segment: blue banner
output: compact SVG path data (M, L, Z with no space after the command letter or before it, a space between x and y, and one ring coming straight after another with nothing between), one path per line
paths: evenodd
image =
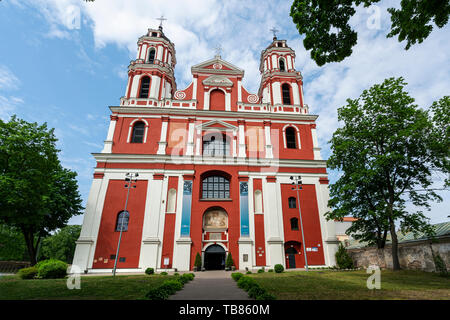
M249 237L249 221L248 200L248 182L240 182L240 212L241 232L241 236L245 237Z
M190 218L191 214L192 192L192 181L184 181L183 192L182 210L181 229L181 236L183 237L190 236Z

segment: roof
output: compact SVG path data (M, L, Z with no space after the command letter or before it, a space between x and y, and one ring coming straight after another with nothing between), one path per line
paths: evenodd
M404 234L400 231L397 232L398 243L404 243L427 240L432 238L421 232L415 233L411 231ZM435 231L435 238L450 237L450 222L445 222L432 225ZM349 239L349 245L345 248L349 249L356 248L361 248L367 246L367 244L354 239ZM391 237L389 232L387 236L386 244L391 244Z

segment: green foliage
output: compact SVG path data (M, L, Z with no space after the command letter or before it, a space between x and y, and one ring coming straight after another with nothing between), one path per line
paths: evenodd
M264 268L260 269L256 272L259 273L263 273L266 271L263 269Z
M161 272L160 275L161 275L165 276L169 274L166 272Z
M294 0L291 7L290 15L300 34L305 36L303 43L306 50L311 50L311 58L320 66L332 62L339 62L352 54L352 48L357 44L357 34L350 25L350 20L356 13L355 8L360 5L367 7L381 0L342 0L338 1L320 0ZM448 0L401 0L401 9L391 8L387 10L391 15L392 26L388 38L399 34L398 41L407 40L406 49L417 42L421 43L424 39L428 37L433 27L433 23L440 28L447 24L450 13L450 5Z
M252 271L247 271L246 274L252 274Z
M339 268L342 269L353 269L353 262L350 256L345 248L342 243L340 243L337 251L335 254L336 262Z
M8 226L4 224L0 224L0 261L29 261L29 257L23 235L20 231L13 227Z
M225 266L228 268L232 268L230 267L234 266L234 262L230 251L227 256Z
M147 268L145 271L146 274L149 275L153 275L154 273L154 268Z
M446 265L439 253L433 253L433 258L436 270L441 276L445 276L444 277L449 275Z
M238 281L241 277L245 276L241 273L239 272L235 272L231 274L231 277L234 279L232 280Z
M197 270L200 271L202 266L202 262L200 254L197 252L195 259L194 266L197 267Z
M435 200L442 201L441 197L429 188L433 182L430 171L443 162L437 159L445 155L450 157L449 150L444 151L439 145L436 132L439 132L438 121L434 124L428 113L414 104L414 99L403 89L406 85L403 78L390 78L363 91L359 98L354 100L348 99L347 105L338 109L338 118L344 125L336 130L330 142L332 154L327 163L328 168L343 171L340 179L330 186L330 198L329 205L334 211L326 213L327 220L338 219L350 215L358 219L347 232L357 239L376 244L383 248L387 232L391 233L394 268L399 269L395 223L399 221L403 230L418 231L431 235L433 231L422 211L406 212L406 201L410 201L415 206L430 207L429 201Z
M253 278L246 276L242 276L237 282L238 287L246 291L250 290L250 288L258 284L256 282Z
M258 300L274 300L275 298L274 296L270 294L256 282L253 278L246 276L241 276L239 280L237 282L238 287L248 292L249 297Z
M269 269L268 272L274 272L274 270L273 269Z
M78 190L75 172L62 167L58 157L58 151L56 145L57 140L52 129L48 130L46 123L40 126L36 123L30 123L13 116L9 122L0 121L0 209L0 222L15 228L23 233L28 252L32 263L36 263L37 249L41 239L46 236L52 231L65 226L70 218L75 215L81 214L81 198Z
M275 272L277 273L281 273L285 270L284 269L283 265L279 264L276 264L274 267Z
M79 237L81 230L81 225L69 225L62 228L56 233L43 239L40 251L40 259L56 259L64 261L69 264L72 263L76 246L75 242Z
M413 45L417 43L422 43L430 34L433 28L433 24L440 28L444 27L448 22L450 11L450 2L447 0L437 0L433 1L427 0L401 0L401 9L389 8L388 11L391 15L392 26L388 37L392 37L398 35L398 39L400 42L406 39L407 44L405 49L409 49Z
M184 284L194 279L195 275L192 273L187 273L180 276L175 277L175 279L171 280L167 280L163 282L163 284L156 288L151 289L146 295L146 298L150 300L167 300L169 296L174 294L183 288Z
M33 279L37 276L38 270L35 266L31 266L33 267L23 268L18 271L18 276L22 279Z
M51 279L64 278L67 274L67 267L68 267L66 263L62 261L54 259L48 259L50 260L46 260L39 262L36 266L37 270L38 270L37 274L37 278L44 279Z

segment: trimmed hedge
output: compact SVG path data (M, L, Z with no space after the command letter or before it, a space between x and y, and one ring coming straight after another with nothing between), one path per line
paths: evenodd
M277 273L281 273L285 270L284 269L283 265L279 264L276 264L274 267L275 272Z
M231 276L233 279L233 280L237 281L243 276L244 276L243 274L239 272L234 272L236 273L232 273Z
M183 288L184 284L194 279L195 275L192 273L187 273L180 276L176 276L175 279L167 280L163 282L160 286L152 289L146 294L146 298L150 300L166 300L171 295L175 293Z
M23 268L18 271L18 274L21 279L34 279L36 276L38 272L38 270L34 265L33 267Z
M237 282L238 287L248 292L249 297L258 300L274 300L277 298L276 297L267 292L266 289L262 288L253 278L246 276L242 275Z
M59 260L53 259L48 259L50 260L45 260L41 261L35 266L37 269L37 273L36 277L38 278L45 279L51 279L64 278L67 274L67 269L68 265L64 262Z
M146 274L149 275L153 275L154 273L154 268L147 268L145 271Z

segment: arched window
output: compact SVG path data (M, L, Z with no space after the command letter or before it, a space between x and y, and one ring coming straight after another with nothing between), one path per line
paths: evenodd
M296 208L296 198L294 197L289 197L288 202L289 208Z
M146 76L144 76L141 81L141 84L139 94L139 98L148 98L149 94L150 82L150 77Z
M149 51L148 62L149 64L153 64L155 59L156 51L154 48L151 48Z
M167 212L170 213L174 213L176 208L176 190L172 188L173 189L170 189L168 193L167 208Z
M256 190L254 193L254 207L255 205L254 212L257 213L262 213L262 194L261 190Z
M145 123L140 121L138 122L136 122L133 127L132 134L131 143L143 143L144 136L145 132Z
M299 230L298 221L298 219L296 218L291 218L290 221L291 226L291 230Z
M230 183L228 179L224 177L220 176L210 176L202 179L202 199L230 199Z
M286 105L291 105L290 89L290 85L286 83L285 82L282 86L282 92L283 104Z
M282 58L280 58L279 61L280 70L281 72L285 72L286 71L284 59Z
M211 134L203 136L203 155L212 156L218 156L229 155L230 151L230 147L229 143L225 134L221 134L215 133L216 134Z
M295 149L296 147L296 136L295 138L296 133L295 129L292 127L287 127L285 131L286 143L286 147L289 148Z
M129 214L128 211L121 211L117 216L115 231L127 231L128 229L129 218Z

